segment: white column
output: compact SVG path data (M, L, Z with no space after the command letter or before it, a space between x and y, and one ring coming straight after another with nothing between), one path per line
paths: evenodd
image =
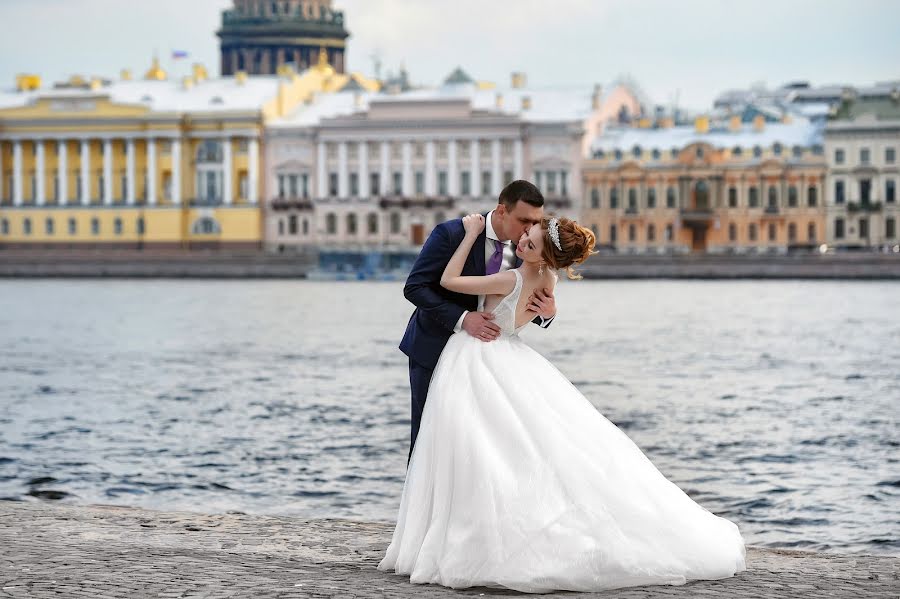
M319 142L317 156L317 194L319 198L323 198L327 197L327 183L326 160L326 147L324 142Z
M521 139L516 139L514 143L514 179L518 180L524 178L523 165L523 143Z
M402 171L402 189L403 195L408 197L413 195L413 181L411 160L412 148L411 142L407 141L402 144L402 158L403 162Z
M389 142L382 142L380 146L380 175L381 195L385 196L393 194L390 166L390 147ZM384 227L380 227L380 230Z
M343 198L349 197L348 182L348 150L346 142L340 142L338 146L338 197Z
M13 202L15 206L21 206L23 202L22 183L22 150L21 141L17 140L13 142Z
M157 202L156 181L157 183L156 152L156 148L155 139L149 137L146 141L147 155L147 205L155 205Z
M436 180L437 176L436 172L435 155L435 145L434 141L428 141L426 144L426 159L425 182L425 191L426 195L431 196L437 195L437 185Z
M499 195L503 185L501 163L501 143L499 139L494 139L492 142L492 168L491 172L492 194L495 196Z
M172 139L171 144L172 176L171 181L172 188L171 193L171 200L174 205L181 205L181 143L180 139Z
M126 169L127 191L125 200L128 205L134 205L136 196L135 189L135 155L134 140L129 138L126 142Z
M451 140L448 144L448 193L452 196L459 196L459 174L457 152L457 144L456 140Z
M480 160L479 151L480 153L479 143L477 139L470 140L470 155L471 161L470 165L471 171L471 175L470 180L472 196L475 197L479 197L481 193L481 179Z
M80 182L81 204L86 205L90 204L90 155L89 140L81 140L80 147Z
M357 154L359 158L358 174L359 182L359 193L360 197L366 198L370 196L369 175L369 170L368 143L364 141L358 144L358 149Z
M226 205L231 205L233 201L233 182L232 172L233 168L232 163L232 138L227 136L222 140L223 154L223 190L222 188L223 202Z
M250 188L248 195L250 204L256 204L258 201L258 188L259 166L259 143L257 138L254 137L249 139L248 148L249 171L248 175Z
M103 203L109 206L112 202L112 155L111 140L106 138L103 143L103 170L104 184L102 192L103 196Z
M36 143L36 156L35 177L36 181L35 200L35 204L41 206L45 204L45 149L43 140L39 140L33 143Z
M57 149L58 163L57 167L58 187L59 194L56 199L58 205L65 205L68 200L68 192L67 188L68 178L67 153L67 147L66 140L59 140L57 143Z

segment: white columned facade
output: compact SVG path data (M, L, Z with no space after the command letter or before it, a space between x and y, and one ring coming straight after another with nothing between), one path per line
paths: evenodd
M479 143L477 139L470 140L470 143L471 172L470 181L472 197L480 197L481 193L481 180L480 157L479 155L480 151Z
M157 202L156 184L157 182L156 163L156 148L155 139L149 137L146 141L147 155L147 203L154 206Z
M111 145L112 143L110 139L103 140L103 187L102 192L103 198L103 202L106 206L112 204L112 150Z
M56 199L57 205L65 205L68 201L68 177L67 154L67 145L65 140L59 140L57 143L57 158L58 156L57 168L58 194Z
M126 141L126 180L127 190L125 200L128 205L134 205L136 196L135 189L135 146L133 138Z
M22 179L23 175L22 170L22 142L17 140L13 142L13 202L15 206L21 206L23 203L23 191Z
M222 141L222 145L223 151L222 155L223 163L223 182L222 193L224 206L233 204L233 178L232 173L233 169L232 148L232 138L227 136Z
M459 196L459 174L457 152L457 143L455 139L448 142L448 194L451 196Z
M326 165L326 147L324 142L319 142L317 154L317 193L319 198L324 198L328 196Z
M380 184L381 188L380 192L382 196L392 195L393 193L390 169L390 147L389 142L382 142L380 146Z
M492 153L491 186L492 195L497 196L502 188L503 184L501 162L501 143L499 139L494 139L492 142Z
M172 177L171 184L171 200L174 205L180 205L181 201L181 143L180 139L174 139L171 143Z
M89 205L91 201L90 194L90 154L89 141L85 139L80 141L80 187L81 205Z
M346 142L340 142L338 145L338 197L343 198L349 197L348 184L348 148Z
M249 139L248 148L249 171L248 173L249 185L248 196L250 204L256 204L258 200L259 159L259 146L258 139L254 137Z
M364 141L358 143L357 155L359 160L358 168L359 196L365 198L370 197L369 172L368 142Z
M514 179L519 180L524 178L523 165L523 143L521 139L516 139L514 143Z
M437 195L437 179L435 159L435 141L428 141L426 144L425 192L427 196L433 196Z
M43 139L35 142L36 144L35 186L35 204L41 206L45 204L46 195L45 184L45 148Z
M404 141L402 147L402 194L407 197L408 197L413 195L413 181L411 159L412 149L410 141Z

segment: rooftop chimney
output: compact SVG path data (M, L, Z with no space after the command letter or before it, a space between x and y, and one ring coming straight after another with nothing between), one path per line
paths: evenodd
M520 89L526 87L527 83L527 78L525 73L521 72L513 72L511 75L511 87L514 89Z

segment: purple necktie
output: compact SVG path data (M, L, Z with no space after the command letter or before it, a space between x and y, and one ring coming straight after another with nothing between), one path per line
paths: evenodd
M486 275L491 275L499 272L503 256L504 245L501 241L494 240L495 248L494 252L489 259L486 266Z

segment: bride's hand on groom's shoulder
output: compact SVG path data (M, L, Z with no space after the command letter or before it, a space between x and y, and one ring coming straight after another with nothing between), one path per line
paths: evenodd
M485 229L485 220L483 215L479 214L472 214L465 216L462 220L466 234L477 236Z

